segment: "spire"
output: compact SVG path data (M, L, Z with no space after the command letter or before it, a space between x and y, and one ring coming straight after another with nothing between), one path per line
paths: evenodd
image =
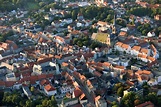
M116 24L116 15L114 11L114 15L113 26L117 25Z

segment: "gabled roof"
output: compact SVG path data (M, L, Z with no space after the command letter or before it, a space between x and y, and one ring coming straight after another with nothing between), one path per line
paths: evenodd
M132 50L139 51L140 51L141 47L139 46L133 46Z
M154 107L154 104L152 102L148 101L148 102L143 103L136 106L137 107Z
M40 81L40 85L43 85L41 86L49 84L51 82L47 79L44 79Z
M121 47L123 44L122 42L118 42L114 45L117 45Z
M140 53L148 54L149 51L147 50L149 49L141 48Z
M44 89L49 92L49 91L53 91L57 89L55 88L50 84L49 84L45 86Z
M100 72L96 71L93 72L95 76L100 77L102 74Z
M73 93L77 99L79 97L84 93L79 89L81 88L76 87L73 92Z
M108 67L111 66L111 63L107 62L104 62L103 65L104 66Z
M130 46L126 44L122 44L122 46L121 47L125 49L128 49Z

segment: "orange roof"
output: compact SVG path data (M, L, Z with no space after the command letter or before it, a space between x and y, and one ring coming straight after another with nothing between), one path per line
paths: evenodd
M6 81L5 84L6 87L12 87L16 81Z
M107 24L107 22L99 21L96 23L101 26L106 26Z
M140 75L144 74L149 75L151 74L151 72L146 70L141 71L143 70L139 70L135 73L138 73Z
M46 74L40 74L42 75L38 75L38 79L40 80L41 79L45 79L46 78Z
M143 58L145 58L145 60L147 56L145 55L143 55L139 53L138 56L138 57Z
M147 56L147 59L151 61L155 61L155 58L151 57L152 56Z
M95 101L98 101L101 97L102 96L97 96L96 98L95 96Z
M125 67L124 66L120 66L118 65L113 68L121 69L125 69Z
M141 47L139 46L133 46L132 50L139 51L140 51Z
M121 31L119 34L119 36L127 36L127 32Z
M144 69L142 73L145 74L150 75L152 73L149 71L145 70Z
M74 35L80 34L79 33L79 31L77 30L75 30L70 33Z
M148 101L148 102L143 103L136 106L137 107L154 107L154 104L152 102Z
M150 46L153 52L156 52L157 51L153 44Z
M123 44L122 42L118 42L115 44L121 47Z
M85 94L83 92L80 97L79 97L81 101L85 96Z
M0 86L5 86L5 82L4 81L0 81Z
M64 62L63 61L62 66L67 67L68 65L68 63Z
M148 54L148 49L142 48L141 47L140 53Z
M50 83L48 79L44 79L40 81L41 86L42 85L45 85Z
M50 84L47 85L43 88L47 91L52 91L57 90Z
M103 65L104 66L110 67L109 66L112 64L108 62L104 62Z
M79 89L81 88L76 87L73 92L76 98L80 97L79 96L83 94L83 92Z
M102 75L100 72L96 71L92 72L95 73L93 74L99 77Z
M123 44L121 47L125 49L128 49L130 46L126 44Z
M131 86L135 85L134 84L134 83L129 81L128 79L126 82L126 84L127 84Z

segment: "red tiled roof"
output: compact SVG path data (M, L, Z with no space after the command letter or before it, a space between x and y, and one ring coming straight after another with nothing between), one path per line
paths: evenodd
M49 92L50 91L52 91L57 90L50 84L49 84L45 86L44 89Z
M40 85L46 85L50 83L51 82L47 79L44 79L40 81Z
M12 87L14 85L15 81L6 81L5 84L6 87Z
M148 49L142 48L140 51L140 53L143 53L148 54Z
M139 51L140 51L141 47L139 46L133 46L132 50Z
M154 104L152 102L148 101L149 102L146 102L136 106L137 107L154 107Z
M5 82L4 81L0 81L0 86L5 86Z
M79 89L81 88L76 87L73 92L76 98L77 98L82 94L84 93Z
M79 98L81 101L85 96L85 94L83 92Z
M95 96L95 101L98 101L101 97L102 96L97 96L96 98Z
M46 74L40 74L42 75L38 75L38 79L40 80L41 79L45 79L46 78Z
M102 74L100 72L96 71L93 72L95 76L100 77Z

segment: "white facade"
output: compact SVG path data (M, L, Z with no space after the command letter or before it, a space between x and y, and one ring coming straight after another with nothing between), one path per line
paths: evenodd
M49 96L56 95L57 94L57 90L48 91L45 89L44 88L45 93Z
M67 93L68 92L72 93L74 90L74 88L70 86L62 86L60 89L61 93Z
M138 56L139 53L140 52L133 49L131 51L131 55Z

